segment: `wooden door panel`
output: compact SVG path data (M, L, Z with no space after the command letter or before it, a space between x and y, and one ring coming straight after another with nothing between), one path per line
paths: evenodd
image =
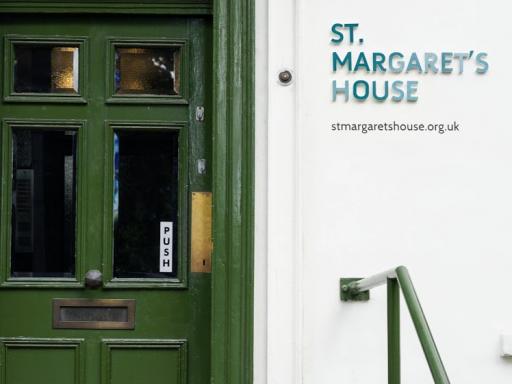
M83 339L55 339L5 338L0 340L1 356L3 364L0 365L1 383L6 384L36 384L40 383L69 384L84 384L84 368Z
M8 53L0 64L5 87L0 106L2 155L0 161L2 184L0 211L0 308L0 351L2 358L0 384L59 384L138 383L147 381L170 384L201 384L209 381L211 338L211 274L190 272L190 206L191 192L211 192L211 69L210 19L204 18L155 16L71 15L28 15L18 16L0 15L1 50ZM176 182L179 193L177 274L170 278L115 277L113 261L113 129L134 129L147 132L174 129L179 131L179 177ZM32 128L68 128L78 131L77 188L74 273L41 278L41 274L13 276L11 264L12 188L12 131L17 125ZM143 95L113 97L116 69L113 61L115 44L180 47L183 73L176 88L178 95L151 97ZM71 42L78 50L79 85L65 86L78 89L76 95L60 95L44 92L36 94L18 94L13 91L13 45L20 41L38 44ZM88 300L127 299L135 303L135 324L127 329L67 329L53 326L53 304L55 299L84 299ZM96 289L87 288L84 282L84 274L92 269L104 272L103 285ZM196 118L196 107L204 108L206 118ZM143 251L132 257L146 257Z

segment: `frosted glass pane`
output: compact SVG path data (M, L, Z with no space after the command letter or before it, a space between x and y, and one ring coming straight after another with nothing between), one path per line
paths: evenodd
M115 77L115 90L116 94L135 95L178 95L180 92L180 80L179 67L180 51L179 47L157 47L151 48L129 47L117 47L115 51L116 68Z
M25 44L19 44L14 47L14 91L17 93L53 93L78 94L78 66L79 48L47 45L42 46Z

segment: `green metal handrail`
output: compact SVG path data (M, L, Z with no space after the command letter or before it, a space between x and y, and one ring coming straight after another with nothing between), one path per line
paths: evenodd
M400 384L401 380L400 343L400 289L401 289L427 361L435 384L449 384L450 382L426 319L409 274L407 268L403 266L370 277L362 279L341 279L341 300L346 301L364 301L369 299L369 290L387 283L387 312L388 334L388 384Z

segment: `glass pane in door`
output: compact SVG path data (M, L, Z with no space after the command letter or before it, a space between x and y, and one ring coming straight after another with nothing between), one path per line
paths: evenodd
M13 128L12 175L12 223L11 246L11 277L73 277L75 268L76 186L76 171L77 137L76 132L71 130L58 130Z
M115 93L121 95L178 95L180 91L180 47L116 47L115 52Z
M114 134L114 205L113 209L114 219L114 278L167 278L177 276L178 183L178 131L144 131L116 130Z
M78 75L79 61L78 57L79 51L79 47L70 47L46 45L22 44L16 44L14 47L14 93L45 93L78 94Z

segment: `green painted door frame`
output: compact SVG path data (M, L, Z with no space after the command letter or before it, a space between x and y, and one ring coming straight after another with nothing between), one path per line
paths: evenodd
M29 1L15 0L0 3L0 13L11 13L14 18L17 13L134 13L181 15L213 15L213 58L213 112L213 222L214 250L212 268L212 335L211 348L212 364L211 383L222 384L248 384L252 382L253 309L254 155L254 0L214 0L212 6L209 0L167 0L137 1L109 0L105 1L35 0Z

